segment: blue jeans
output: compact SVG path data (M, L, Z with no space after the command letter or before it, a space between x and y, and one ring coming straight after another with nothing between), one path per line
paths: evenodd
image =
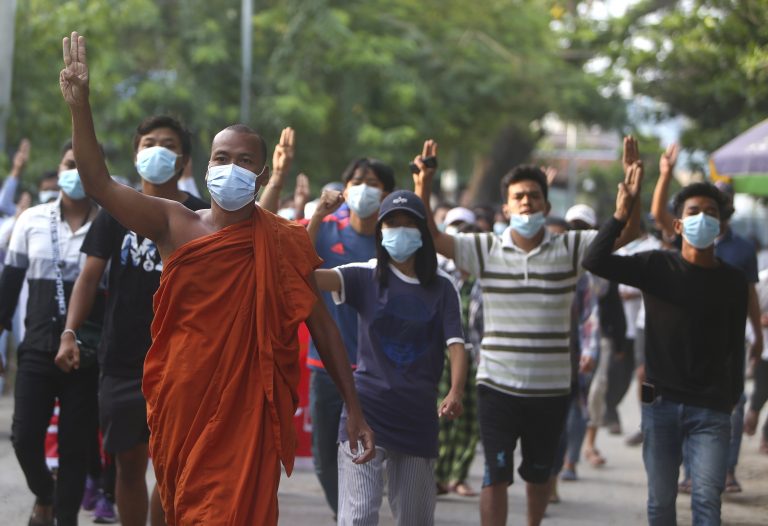
M310 413L312 421L312 451L315 471L329 505L335 516L338 508L338 466L337 459L339 423L343 405L343 401L329 374L321 370L312 370L310 377Z
M744 418L746 399L746 394L743 392L738 402L731 414L731 433L728 454L728 473L734 476L740 453L740 448L742 440ZM686 481L690 481L690 473L691 471L688 459L689 453L687 443L684 446L683 464L684 466L684 477Z
M642 405L643 456L648 482L648 521L651 526L676 526L676 512L677 482L682 456L683 443L687 441L692 484L692 506L693 525L720 525L721 494L724 489L727 468L731 426L729 413L672 402L659 397L652 403Z

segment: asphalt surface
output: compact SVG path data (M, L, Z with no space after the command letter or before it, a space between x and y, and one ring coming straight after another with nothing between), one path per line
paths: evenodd
M561 503L549 506L544 525L645 525L646 482L639 448L630 448L623 443L624 436L613 436L601 429L597 444L608 463L598 470L582 462L578 467L579 481L559 483ZM768 525L768 456L758 454L758 437L744 437L737 476L744 489L742 493L725 495L723 507L723 524L738 526ZM13 401L9 395L0 397L0 526L26 525L33 501L14 455L10 440L10 429ZM290 478L284 476L279 491L280 525L296 526L333 524L331 513L324 500L323 494L311 468L311 459L299 459L296 470ZM436 525L479 525L479 498L451 494L437 498ZM509 525L522 525L526 523L525 486L517 481L509 490ZM635 398L628 395L620 408L625 436L639 427L639 408ZM678 519L680 524L691 524L690 497L681 494L678 498ZM478 452L472 467L469 484L479 490L482 473L482 451ZM380 525L395 525L385 498L382 508ZM90 515L82 511L80 525L93 524ZM147 476L151 482L154 477L149 469Z

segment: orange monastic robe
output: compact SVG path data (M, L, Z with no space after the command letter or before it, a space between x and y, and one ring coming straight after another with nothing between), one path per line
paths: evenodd
M153 342L145 361L143 391L147 401L151 453L167 525L260 525L277 523L277 491L281 460L290 475L293 466L295 437L292 420L298 399L296 390L300 375L297 333L298 324L307 318L316 300L310 281L310 273L321 263L304 228L256 207L252 218L181 246L165 262L159 288L154 298Z

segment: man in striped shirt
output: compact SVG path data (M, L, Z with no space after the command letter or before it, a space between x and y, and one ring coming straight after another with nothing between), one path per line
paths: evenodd
M430 227L438 253L455 260L456 266L478 277L483 291L485 329L477 378L480 427L486 462L481 501L481 520L484 525L506 524L507 511L507 487L513 480L513 452L519 437L523 460L518 472L527 484L528 524L535 525L540 523L547 505L549 492L548 480L566 415L571 378L569 335L571 308L577 280L582 273L581 261L597 231L572 231L554 235L544 228L545 217L550 211L546 175L536 166L519 166L502 179L503 212L511 224L502 234L467 234L452 236L439 232L432 221ZM425 142L422 156L414 160L420 171L414 177L416 192L428 205L435 168L436 163L422 160L436 157L437 145L432 140ZM630 222L616 243L617 248L637 236L640 210L636 205ZM624 166L626 175L638 157L636 142L630 137L624 140Z

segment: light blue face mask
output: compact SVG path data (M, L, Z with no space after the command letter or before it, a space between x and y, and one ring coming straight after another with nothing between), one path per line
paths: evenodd
M683 237L689 244L698 249L705 249L713 245L720 232L720 220L702 212L696 215L687 217L682 220L683 228Z
M80 177L77 169L71 169L69 170L64 170L58 174L58 184L61 190L69 197L74 200L80 200L85 199L86 195L81 183Z
M167 148L160 146L154 146L140 150L137 154L136 162L135 166L140 176L149 183L160 185L170 180L176 172L176 161L179 156L174 152Z
M515 232L527 239L533 238L544 226L546 220L542 212L537 212L533 214L515 214L511 216L510 225Z
M47 203L55 200L58 198L60 191L58 190L41 190L38 195L38 199L40 203Z
M256 190L257 180L264 172L266 165L258 175L251 171L234 164L209 166L206 180L207 186L213 200L223 209L227 211L236 211L249 204L253 204L256 199Z
M365 184L352 185L347 191L347 197L346 201L350 209L361 218L365 219L376 213L380 205L382 194L382 190L378 188L372 187Z
M498 221L493 223L493 232L497 235L502 235L503 233L509 225L508 224L503 222Z
M382 245L392 258L397 262L401 263L405 261L415 253L422 245L421 233L419 229L414 227L397 227L393 228L382 228Z

